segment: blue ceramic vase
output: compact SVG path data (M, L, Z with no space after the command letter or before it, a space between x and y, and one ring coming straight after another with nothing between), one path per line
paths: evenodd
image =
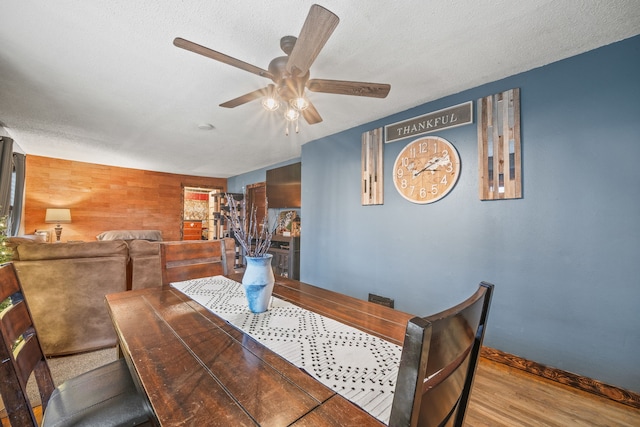
M261 313L268 310L275 281L271 263L273 255L266 254L262 257L245 257L246 263L246 269L242 281L250 311L254 313Z

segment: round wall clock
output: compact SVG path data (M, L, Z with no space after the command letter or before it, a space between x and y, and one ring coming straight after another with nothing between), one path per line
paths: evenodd
M423 204L431 203L439 200L449 193L455 185L459 177L460 171L460 159L457 151L453 145L443 138L431 136L420 138L409 143L399 154L394 164L393 175L393 182L399 193L406 199L414 203Z

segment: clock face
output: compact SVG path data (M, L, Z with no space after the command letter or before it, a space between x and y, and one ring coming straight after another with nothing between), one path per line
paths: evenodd
M399 193L406 199L414 203L425 204L434 202L441 199L452 190L458 179L460 171L460 158L454 146L443 138L433 136L420 138L409 143L399 154L394 164L393 175L394 184Z

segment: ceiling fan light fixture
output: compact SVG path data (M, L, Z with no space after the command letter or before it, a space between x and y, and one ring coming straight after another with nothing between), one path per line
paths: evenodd
M278 109L280 104L279 100L272 96L268 96L263 99L262 104L264 109L268 111L275 111Z
M284 115L285 119L289 121L296 121L299 117L300 114L299 113L296 109L292 108L288 108Z
M181 48L274 81L265 87L220 104L223 108L233 108L258 99L266 111L277 111L282 104L285 121L285 131L288 136L290 124L295 122L295 132L299 131L298 122L300 115L310 125L322 122L322 118L311 101L305 97L305 89L314 92L343 95L385 98L389 92L391 85L375 83L320 79L310 79L310 67L339 23L339 17L324 7L315 4L311 7L298 37L286 36L281 38L280 47L286 55L277 57L271 60L267 70L261 68L179 37L174 38L174 45Z
M294 98L290 100L290 102L291 107L292 107L298 111L302 111L309 107L309 102L302 96Z

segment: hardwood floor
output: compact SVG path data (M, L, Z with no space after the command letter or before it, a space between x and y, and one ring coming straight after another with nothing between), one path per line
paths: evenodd
M528 426L555 426L559 427L580 426L603 426L636 427L640 426L640 409L635 408L540 377L481 357L478 368L464 425L469 427Z
M481 357L465 422L466 427L496 427L545 426L560 427L587 426L636 427L640 426L640 410L623 404L560 384ZM5 417L2 421L2 426L10 426Z
M42 419L42 406L38 406L34 408L34 413L39 424L41 423ZM0 423L2 427L14 427L16 426L11 426L8 419L5 414L0 420Z

